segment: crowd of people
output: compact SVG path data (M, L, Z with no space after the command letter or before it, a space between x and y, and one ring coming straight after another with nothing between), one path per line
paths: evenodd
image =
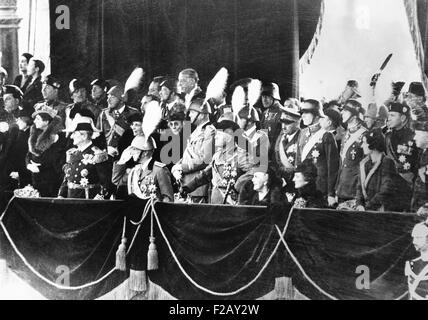
M222 68L204 91L199 85L199 76L195 69L184 69L177 77L163 76L153 78L143 96L138 95L142 82L147 80L142 69L136 68L125 84L112 80L96 79L89 84L80 79L73 79L68 86L71 103L60 102L59 93L65 86L53 75L44 76L45 64L28 54L20 56L20 74L12 84L6 84L7 70L0 68L0 194L5 197L30 185L42 197L109 200L135 197L170 202L265 206L289 204L297 208L329 208L343 210L416 212L428 202L428 112L425 90L421 82L412 82L405 91L403 82L393 83L391 93L387 93L383 104L378 106L375 102L363 107L358 82L351 79L337 99L330 101L289 98L282 102L278 84L248 78L229 83L227 70ZM377 93L373 84L373 97Z

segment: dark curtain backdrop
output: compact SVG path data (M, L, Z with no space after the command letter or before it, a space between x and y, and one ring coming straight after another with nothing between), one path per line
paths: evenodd
M277 82L280 86L284 97L292 95L293 69L297 71L296 56L302 56L311 42L320 17L322 0L174 0L142 1L128 0L50 0L51 16L51 51L52 71L66 82L77 76L92 79L99 76L108 79L112 78L124 81L136 65L143 67L146 72L146 85L150 77L167 74L176 76L179 71L187 67L192 67L199 71L203 88L223 65L228 68L233 80L249 76ZM64 4L68 5L71 13L71 30L58 30L55 26L55 7ZM299 21L293 23L293 17L298 17ZM297 36L299 41L293 41Z

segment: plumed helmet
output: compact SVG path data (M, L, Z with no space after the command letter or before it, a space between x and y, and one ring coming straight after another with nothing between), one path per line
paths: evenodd
M260 118L259 114L255 108L251 108L247 105L240 110L238 114L238 117L242 119L248 119L249 121L256 122L260 122Z
M192 110L202 114L209 114L211 113L211 109L209 104L202 99L197 98L192 101L189 108L189 111Z
M83 90L84 88L87 92L88 90L86 83L82 80L78 79L74 79L70 82L69 86L70 94L72 94L76 91L83 88Z
M96 79L91 82L91 87L95 86L95 85L99 87L105 91L106 93L109 90L110 86L110 84L106 81L103 79Z
M151 137L148 139L144 138L146 137L142 135L138 136L136 136L133 140L131 144L131 147L143 151L151 151L155 149L156 148L156 144L153 138Z
M107 94L115 97L119 99L119 100L123 100L124 96L124 88L122 86L118 85L114 86L107 92Z
M4 85L4 90L3 94L12 94L13 97L17 99L22 99L24 95L21 89L18 87L14 85L6 85L5 87Z
M279 91L279 86L275 83L267 83L263 85L261 95L264 96L269 96L278 101L282 100L281 99Z

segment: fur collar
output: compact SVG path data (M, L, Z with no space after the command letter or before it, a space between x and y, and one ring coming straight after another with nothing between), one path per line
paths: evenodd
M46 131L41 130L36 128L34 124L31 128L29 140L29 151L36 156L39 156L49 149L57 140L57 135L63 128L60 117L55 117L48 127Z

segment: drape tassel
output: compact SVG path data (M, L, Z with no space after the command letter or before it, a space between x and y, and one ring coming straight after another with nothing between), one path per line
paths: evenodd
M292 282L292 278L284 277L280 277L282 278L276 278L275 285L276 299L279 300L294 300L294 291Z
M146 271L140 271L131 269L130 272L129 282L129 286L130 290L138 292L146 292L148 287L147 286L147 278Z
M115 268L120 271L126 271L126 246L127 240L125 236L126 228L126 217L124 217L123 231L122 235L121 244L120 244L116 253L116 264Z
M154 228L154 208L152 203L151 220L151 230L150 243L148 251L147 268L148 271L153 271L158 269L159 265L158 253L156 243L155 245Z

